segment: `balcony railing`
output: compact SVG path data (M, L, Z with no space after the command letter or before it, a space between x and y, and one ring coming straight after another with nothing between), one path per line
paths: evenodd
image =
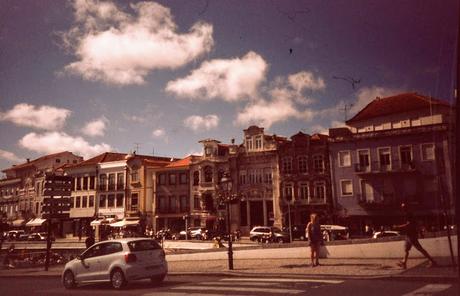
M354 164L354 171L358 174L366 174L389 173L396 173L413 172L417 170L416 164L412 161L403 163L398 159L392 159L391 164L382 164L378 161L372 161L369 166L365 166L361 164L357 163Z

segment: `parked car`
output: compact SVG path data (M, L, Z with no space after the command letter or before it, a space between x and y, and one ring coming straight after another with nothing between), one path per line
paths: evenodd
M39 232L41 233L33 233L28 236L28 240L31 241L46 241L47 239L47 233L43 232ZM51 239L54 240L54 238Z
M21 234L23 234L26 232L23 230L9 230L7 234L7 238L10 240L17 240Z
M299 240L307 240L305 233L306 225L292 225L292 239L294 240L298 239ZM284 229L283 227L283 231L289 234L289 227L285 227Z
M394 237L401 236L400 232L396 231L378 231L373 234L373 237L374 239L386 237Z
M188 239L200 239L198 240L206 239L206 237L207 229L203 227L189 227L187 231L188 235L187 236ZM184 239L186 238L186 234L185 230L183 230L179 232L180 239Z
M265 238L271 234L273 234L273 236L272 240L277 242L280 243L285 243L290 242L289 233L287 233L283 231L277 227L269 226L255 226L250 232L250 240L255 241L262 242Z
M168 271L168 266L165 257L165 253L161 246L153 239L143 238L125 238L96 243L74 259L65 265L62 275L62 280L64 287L68 289L76 287L78 284L94 282L110 282L113 288L120 289L124 287L129 281L150 278L153 283L159 283L163 281Z
M17 239L19 241L27 241L29 236L29 234L25 233L21 233Z
M343 240L349 239L349 231L348 227L344 226L336 225L321 225L321 230L323 234L323 237L324 241Z

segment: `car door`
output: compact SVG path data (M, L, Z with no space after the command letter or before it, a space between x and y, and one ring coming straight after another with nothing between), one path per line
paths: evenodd
M102 250L103 244L98 244L92 246L81 255L81 259L77 265L76 272L75 276L77 281L81 282L82 281L97 281L101 279L100 277L99 266L100 257L102 254Z
M101 256L99 256L96 263L98 267L97 271L98 273L98 278L102 280L110 280L110 269L113 263L117 261L122 259L122 254L123 248L121 242L108 242L101 245Z

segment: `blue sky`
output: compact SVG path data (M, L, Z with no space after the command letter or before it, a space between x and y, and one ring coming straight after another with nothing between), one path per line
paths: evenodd
M435 1L213 1L97 1L87 0L63 1L3 0L0 6L0 168L58 151L69 150L87 158L106 151L128 152L138 147L138 153L179 157L202 152L198 140L214 138L227 143L233 138L241 144L242 130L255 123L264 127L268 133L290 136L301 130L306 133L325 132L329 127L340 126L345 118L343 107L349 105L348 118L377 96L384 96L411 91L452 101L455 77L455 54L458 4L455 0Z

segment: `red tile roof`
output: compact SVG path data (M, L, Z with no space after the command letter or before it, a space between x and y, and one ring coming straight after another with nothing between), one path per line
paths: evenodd
M441 106L450 106L447 102L437 99L428 97L415 93L405 93L383 98L377 98L372 101L352 118L346 121L347 124L353 123L378 117L387 115L428 108L432 107Z
M166 166L168 168L172 168L187 167L191 164L193 156L194 155L190 155L184 158L173 162Z
M3 172L11 170L14 170L30 166L32 166L41 161L47 160L54 157L58 157L64 154L68 154L69 153L74 154L71 152L67 151L64 151L56 153L53 154L49 154L27 162L17 165L11 167L4 170L3 171Z
M94 165L101 163L125 160L128 155L127 153L106 152L101 154L80 163L68 167L70 168L81 167L81 166ZM164 157L144 155L140 155L136 154L135 156L139 157L147 161L157 164L163 163L165 164L171 161L171 157Z

